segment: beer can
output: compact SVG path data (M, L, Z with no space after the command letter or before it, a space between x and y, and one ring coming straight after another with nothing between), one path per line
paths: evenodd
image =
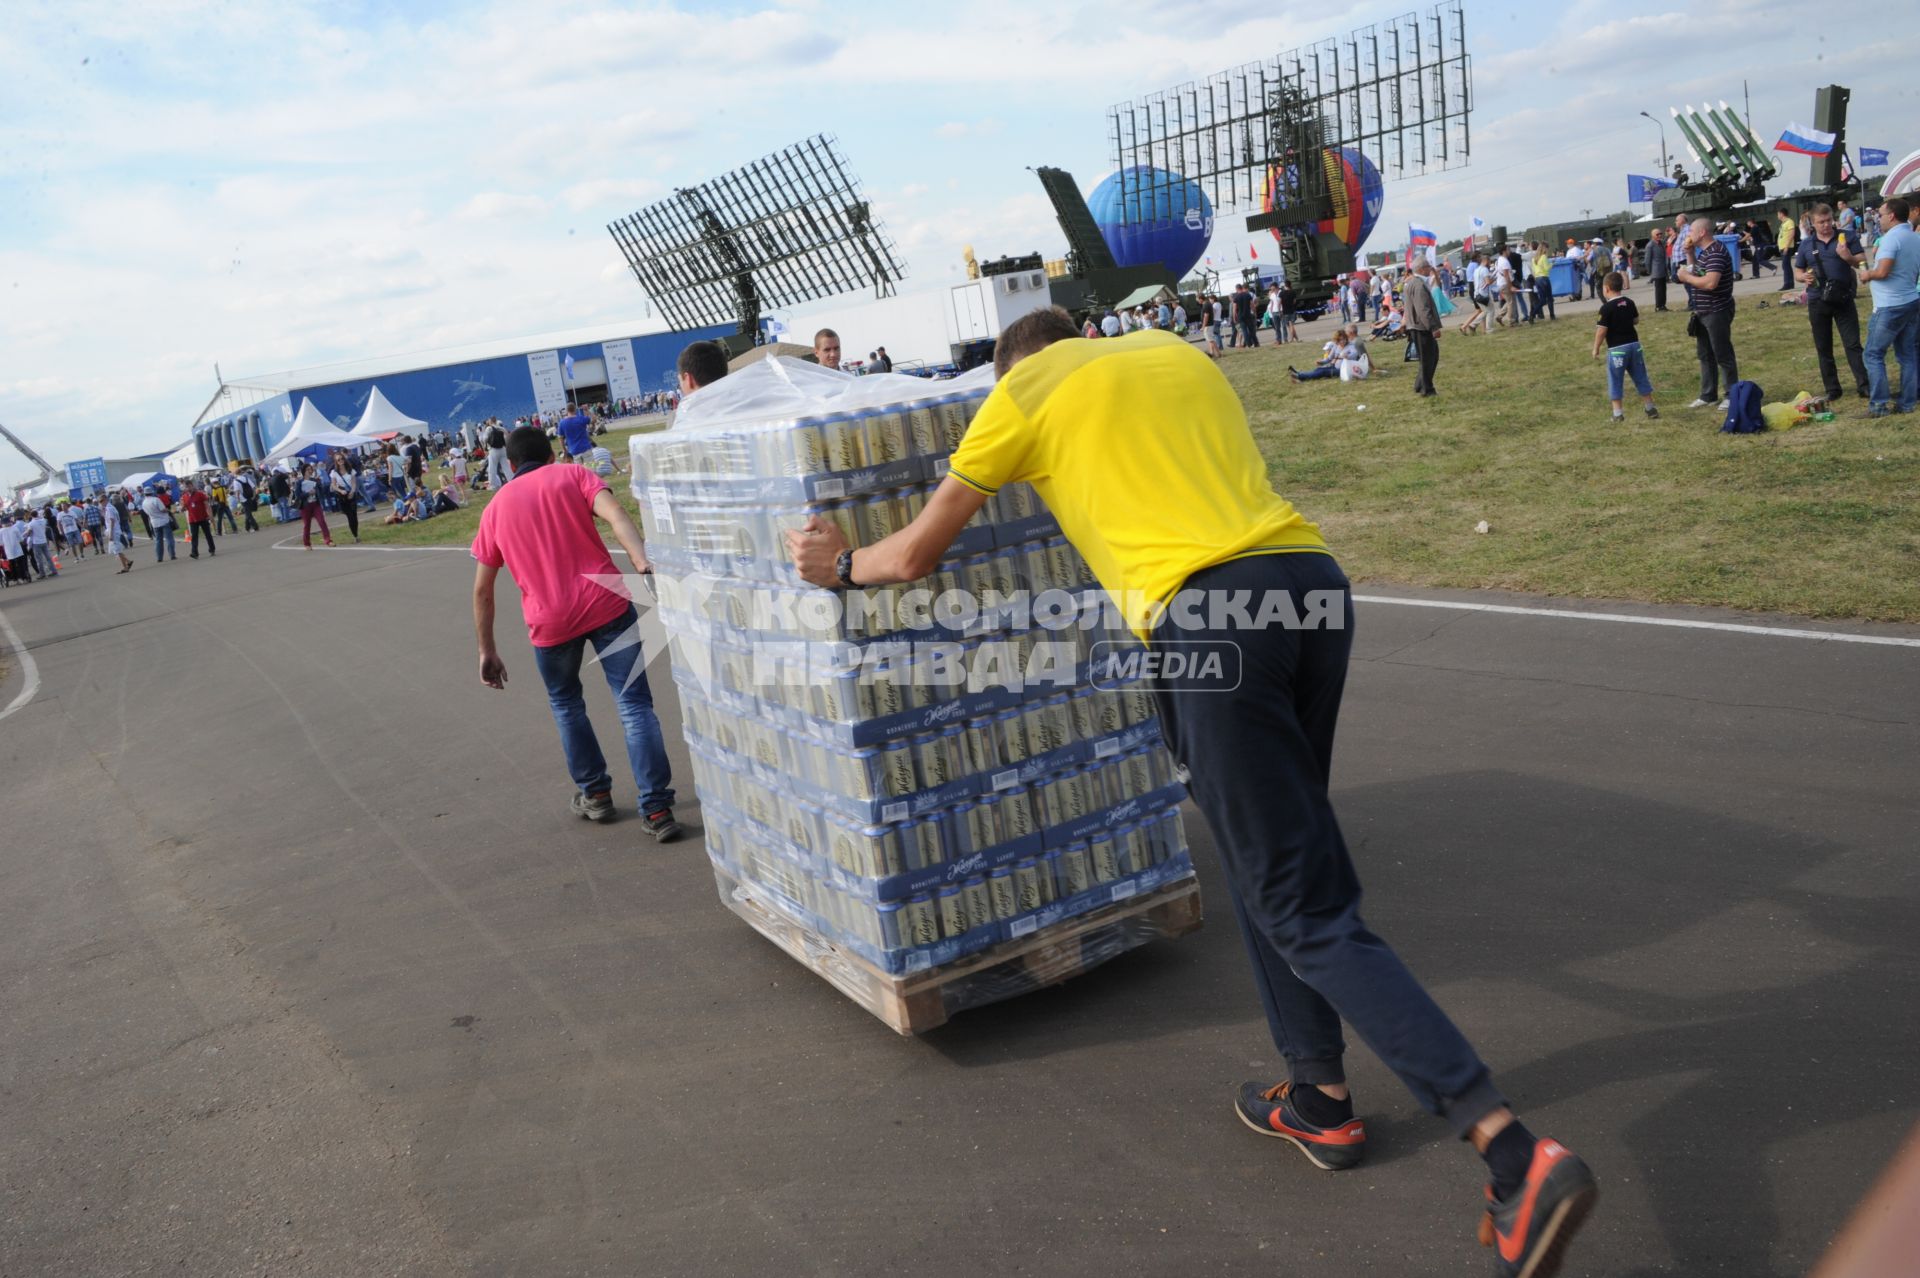
M1025 710L1018 708L1001 711L993 718L993 733L998 751L1003 762L1008 765L1018 764L1032 757L1025 728Z
M864 445L860 423L851 416L836 415L827 418L820 424L827 470L833 472L858 470L864 463Z
M972 775L974 770L970 768L967 753L965 723L955 722L940 730L939 735L945 743L945 752L952 766L952 775L956 780Z
M943 733L935 732L914 738L912 746L918 769L920 788L931 789L950 784L957 779L957 763L953 755L953 741Z
M970 422L971 414L963 401L949 400L940 403L938 409L943 445L942 452L950 454L958 449Z
M938 456L948 451L941 425L933 408L925 404L918 404L911 407L907 414L907 430L910 444L914 454L922 456Z
M1155 716L1155 708L1152 691L1142 681L1134 680L1121 689L1124 705L1124 713L1128 726L1144 723Z
M1000 492L1002 519L1009 522L1030 517L1038 506L1037 496L1031 486L1023 482L1004 485Z
M923 511L927 502L927 490L922 486L914 486L900 491L899 502L902 514L902 526L909 524Z
M973 843L975 822L972 811L974 804L970 801L963 801L945 810L946 840L951 857L957 861L983 849Z
M1124 843L1127 861L1135 874L1149 868L1155 863L1150 828L1152 821L1130 823L1122 828L1118 836Z
M878 935L877 944L882 950L895 950L905 947L901 931L902 903L896 900L879 902L875 911Z
M1147 750L1143 748L1128 752L1116 762L1116 768L1119 793L1115 797L1115 802L1150 793L1155 787Z
M1095 736L1106 736L1120 732L1126 725L1121 695L1115 689L1104 687L1094 687L1090 693Z
M906 708L906 698L899 681L902 672L899 666L890 662L882 662L866 668L861 677L869 690L863 700L870 702L874 716L886 716L899 713Z
M1035 832L1037 826L1029 790L1023 786L1015 786L1001 793L999 808L1003 830L1008 841L1019 839Z
M1064 589L1069 589L1080 582L1079 557L1064 537L1048 538L1044 544L1050 573L1056 585Z
M988 890L994 919L999 920L1009 919L1021 912L1018 901L1014 870L1008 866L1002 866L991 871L988 877Z
M1026 913L1037 909L1046 903L1040 883L1041 871L1035 858L1027 857L1016 861L1014 868L1014 886L1018 913Z
M1092 885L1092 873L1088 845L1083 842L1070 844L1061 851L1062 896L1072 896L1087 890Z
M1019 569L1016 557L1011 550L998 550L990 557L988 565L989 580L994 602L1003 603L1011 599L1020 590Z
M963 776L983 776L989 774L999 767L1000 762L991 720L987 718L969 719L961 726L961 764Z
M1111 882L1129 872L1122 868L1121 861L1123 854L1118 836L1114 831L1102 830L1091 837L1087 845L1090 855L1094 879L1098 882Z
M1019 708L1028 758L1040 757L1054 747L1049 744L1050 735L1047 727L1044 701L1030 701Z
M881 794L880 750L873 747L865 747L837 757L840 763L842 793L859 800L872 800Z
M1021 544L1013 549L1021 565L1021 575L1026 589L1035 597L1060 585L1053 577L1050 560L1047 555L1044 542L1035 541Z
M1041 892L1047 903L1051 903L1070 894L1066 882L1063 850L1056 848L1046 852L1040 859Z
M965 898L961 886L949 884L940 888L936 898L941 932L946 937L957 937L969 930L970 924Z
M903 907L901 917L906 943L912 946L931 945L941 938L941 925L932 900L926 893L920 893L909 898Z
M966 879L962 889L969 923L974 927L981 926L994 918L990 893L984 876L975 875Z
M1041 719L1048 750L1061 749L1072 741L1072 720L1067 695L1057 694L1043 701Z
M794 801L786 810L786 831L789 842L799 849L810 854L816 851L819 843L818 831L819 811Z
M831 722L857 722L874 717L873 689L864 683L856 671L828 670L819 673L815 686L818 693L817 711L820 717Z
M883 792L886 797L899 798L912 794L916 788L916 772L912 751L906 741L895 741L880 748Z
M946 862L945 837L941 820L937 814L902 824L900 838L903 861L907 870L921 870Z
M868 420L866 433L869 447L868 465L881 465L902 460L909 454L908 425L905 415L897 409L879 413Z
M901 506L897 497L890 493L879 493L865 499L859 506L864 523L864 544L871 544L891 535L903 526L901 518Z
M996 847L1002 840L997 796L988 795L973 801L963 815L967 824L970 851L976 852Z
M851 864L836 855L836 861L852 872L867 877L878 878L900 873L904 869L897 827L871 826L855 830L836 830L836 846L844 839L851 849Z
M1082 688L1069 695L1067 702L1069 709L1074 739L1084 741L1102 735L1096 715L1094 689Z

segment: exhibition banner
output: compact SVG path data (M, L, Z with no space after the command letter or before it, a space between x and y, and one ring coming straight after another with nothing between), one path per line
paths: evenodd
M527 355L536 408L543 416L562 413L567 409L568 400L562 376L559 354L557 349Z

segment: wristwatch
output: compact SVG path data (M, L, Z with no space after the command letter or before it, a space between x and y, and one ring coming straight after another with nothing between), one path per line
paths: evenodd
M856 588L858 584L853 578L852 573L853 550L849 548L840 552L836 560L836 574L840 585L845 588Z

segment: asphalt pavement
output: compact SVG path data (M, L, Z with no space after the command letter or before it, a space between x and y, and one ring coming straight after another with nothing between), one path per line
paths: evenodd
M71 564L59 580L0 594L0 646L17 634L40 684L14 652L0 692L0 1274L1168 1274L1478 1274L1482 1167L1356 1043L1349 1063L1371 1155L1359 1171L1330 1175L1239 1125L1229 1107L1238 1082L1278 1074L1203 824L1189 816L1210 919L1199 934L1139 950L1057 988L963 1015L921 1040L904 1040L756 935L718 902L700 839L654 846L633 818L594 827L567 814L568 781L510 588L501 597L508 690L478 685L469 618L470 561L458 550L285 550L276 530L222 540L218 559ZM1529 1124L1584 1153L1604 1192L1566 1273L1791 1276L1806 1271L1919 1115L1920 959L1916 942L1920 647L1537 615L1533 607L1913 640L1920 629L1372 587L1363 594L1443 601L1441 608L1363 601L1335 771L1336 801L1368 891L1368 914L1473 1039ZM655 677L689 823L699 826L674 696ZM605 687L589 687L604 735L615 724Z

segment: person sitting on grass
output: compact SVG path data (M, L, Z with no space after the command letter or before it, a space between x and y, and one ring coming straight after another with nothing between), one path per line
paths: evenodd
M432 510L434 514L445 514L454 512L461 508L462 504L457 486L451 480L443 479L433 499Z
M1371 329L1372 338L1379 339L1399 335L1404 324L1404 317L1398 305L1389 304L1385 314Z
M382 520L383 525L391 526L414 522L408 503L404 501L398 501L394 506L390 514Z
M1354 369L1350 376L1363 377L1363 356L1349 329L1339 327L1324 347L1325 354L1313 369L1303 372L1289 366L1289 373L1292 381L1299 382L1340 376L1344 365Z
M1607 353L1608 383L1613 422L1624 421L1623 402L1624 381L1629 374L1642 398L1646 418L1657 419L1660 415L1654 403L1652 388L1637 331L1638 308L1631 299L1623 296L1626 284L1623 273L1616 271L1607 274L1603 281L1605 301L1600 309L1593 342L1593 358L1600 358L1604 347Z

